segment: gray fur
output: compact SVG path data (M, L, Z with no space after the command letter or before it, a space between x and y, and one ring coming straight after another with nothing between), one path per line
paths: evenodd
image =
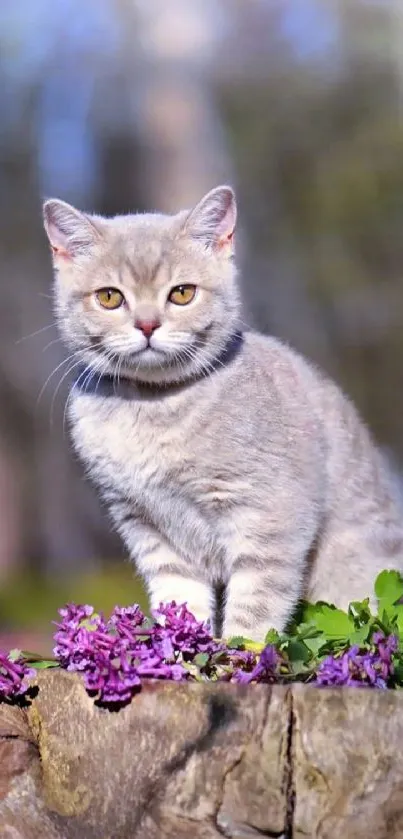
M323 599L345 608L349 601L371 594L376 573L385 568L403 569L403 532L395 485L384 460L354 408L337 386L280 341L248 331L238 352L219 363L228 340L239 328L239 296L232 250L232 235L236 216L235 199L229 187L220 187L208 194L190 214L125 216L109 219L87 216L55 200L45 204L45 224L54 253L56 309L62 333L73 353L72 364L85 364L89 373L121 375L132 382L129 395L77 388L72 391L69 412L75 448L108 504L111 516L148 588L153 608L162 600L186 601L199 618L214 618L216 591L225 585L224 635L242 634L261 641L270 625L282 631L300 597ZM116 311L105 311L95 302L94 291L109 285L123 291L127 304ZM181 283L194 283L199 289L193 302L183 307L166 302L170 288ZM143 307L162 322L151 338L152 350L133 322Z

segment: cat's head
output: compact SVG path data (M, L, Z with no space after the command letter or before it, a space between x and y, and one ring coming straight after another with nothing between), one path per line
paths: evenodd
M236 220L235 195L229 186L220 186L207 194L192 211L181 211L178 215L140 214L107 218L86 214L57 199L47 200L44 205L44 223L51 247L55 272L55 308L61 332L70 349L77 354L73 360L99 373L119 373L146 382L162 383L180 381L209 370L222 353L229 339L237 330L239 315L239 300L233 256L233 237Z

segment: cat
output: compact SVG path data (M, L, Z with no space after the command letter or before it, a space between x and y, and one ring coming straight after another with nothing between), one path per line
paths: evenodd
M234 234L237 212L234 191L227 185L212 189L193 209L176 215L142 214L107 218L83 213L60 200L50 199L44 203L44 223L51 248L55 273L55 309L60 331L81 371L70 395L69 417L74 447L110 510L111 517L148 589L152 609L162 601L186 602L199 620L210 620L216 636L242 635L261 642L270 626L282 632L301 598L326 601L345 609L349 602L371 595L376 574L387 567L403 571L403 518L392 479L380 453L354 407L337 386L301 356L279 340L241 329L239 288L234 257Z

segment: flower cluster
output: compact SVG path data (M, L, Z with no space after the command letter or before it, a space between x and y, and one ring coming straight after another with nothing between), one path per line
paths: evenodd
M164 603L147 618L138 605L115 608L109 619L95 612L92 606L69 604L59 610L60 616L55 635L54 660L48 660L15 650L7 657L0 654L0 699L23 695L35 670L30 668L60 666L68 670L81 672L87 689L99 702L121 704L128 702L146 679L210 682L230 682L241 685L287 681L312 682L318 686L364 686L383 689L403 687L403 577L394 570L380 572L375 582L375 593L379 603L377 613L371 611L369 598L351 603L347 612L325 603L301 603L295 619L283 633L269 628L264 645L239 636L226 643L213 638L208 622L198 621L185 604Z
M147 619L138 606L123 608L116 607L107 621L90 606L70 604L59 610L62 619L57 625L54 653L61 665L70 671L82 671L86 688L104 703L125 703L140 687L143 679L150 678L180 681L194 677L200 680L224 680L242 683L274 681L281 657L273 646L266 647L260 656L248 650L229 649L212 637L208 623L198 621L186 606L172 602L161 606L152 613L152 620Z
M340 655L332 655L325 658L319 666L316 677L316 684L325 686L334 685L363 686L371 686L381 688L386 688L390 679L393 675L394 671L393 655L398 647L398 638L394 635L386 636L383 632L379 631L373 634L370 649L360 649L356 644Z
M152 633L154 646L166 660L173 660L176 653L181 653L185 661L192 660L197 654L202 653L211 655L221 650L222 646L212 638L208 622L198 622L194 615L187 609L186 604L178 606L173 602L167 605L161 604L158 610L153 612L154 622Z
M0 698L13 698L23 695L27 690L29 686L29 679L35 675L35 670L29 667L21 657L13 660L7 655L0 653Z
M71 671L82 670L87 690L96 694L102 702L126 702L141 685L141 680L145 678L168 679L178 681L189 678L188 664L200 653L213 654L221 648L210 635L208 624L197 621L184 605L178 606L173 602L159 607L154 613L152 622L146 618L138 606L122 608L116 607L107 622L102 615L95 614L92 607L70 604L59 611L62 619L57 625L54 653L62 666Z

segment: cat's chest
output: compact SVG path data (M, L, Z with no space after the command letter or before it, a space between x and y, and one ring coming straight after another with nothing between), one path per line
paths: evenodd
M89 396L81 395L74 399L72 413L72 433L75 447L92 477L101 488L115 492L128 500L148 500L153 506L172 501L172 505L177 512L179 498L209 515L223 512L243 501L248 487L248 479L242 480L236 473L234 456L225 458L223 446L214 445L205 426L202 430L190 413L179 416L175 411L159 416L150 405L138 405L122 400L99 400Z
M78 452L93 476L102 485L120 488L128 497L175 479L177 483L180 475L185 473L192 456L186 444L186 429L178 427L174 420L170 423L153 415L150 405L138 405L122 400L99 400L85 395L75 398L71 412L73 441Z
M220 557L237 531L234 520L248 493L249 479L237 476L236 457L224 458L225 447L215 444L208 434L208 425L172 414L170 421L164 422L148 411L138 410L131 403L115 400L113 406L88 397L79 397L74 400L71 414L73 438L76 448L90 475L111 507L113 516L118 520L123 508L125 515L134 515L151 525L190 562L205 562L209 556L216 573L221 561Z

